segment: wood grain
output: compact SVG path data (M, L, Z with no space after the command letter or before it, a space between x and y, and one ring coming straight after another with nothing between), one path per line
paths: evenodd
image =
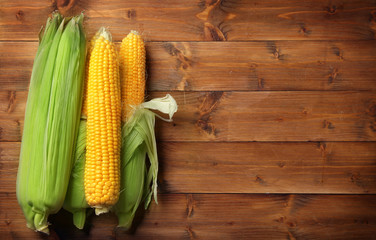
M281 92L170 92L176 99L179 109L175 116L173 123L167 123L157 120L156 130L158 139L164 141L376 141L376 92L351 92L347 91L321 92L314 91L292 92L285 91ZM0 141L20 141L27 92L9 92L0 92L0 130ZM150 93L150 97L162 97L167 93L161 92Z
M115 228L117 221L114 215L91 216L84 231L79 231L73 227L69 213L60 212L57 216L51 218L52 226L50 227L53 232L49 239L151 239L249 239L251 235L253 239L373 239L376 233L376 195L265 195L243 194L174 194L170 195L159 195L159 206L153 202L149 210L140 221L137 231L132 235ZM15 199L15 194L8 194L0 193L0 233L3 237L11 239L40 239L40 235L26 228L24 219ZM11 208L16 210L9 213L3 209Z
M269 41L261 42L147 42L148 87L149 91L168 91L173 90L196 91L212 91L285 90L376 90L376 54L375 41L350 41L346 42L330 41ZM27 90L30 78L34 56L38 46L37 42L0 42L0 68L0 83L2 90L19 91Z
M186 0L182 1L164 0L91 1L87 0L38 0L34 1L0 0L0 239L292 239L375 239L376 233L376 24L376 2L372 0L262 0ZM57 9L65 15L73 15L85 10L85 30L89 38L102 26L108 26L117 44L131 30L138 30L147 42L148 98L164 96L168 92L176 98L179 108L173 123L166 123L156 119L156 127L160 162L159 183L159 205L153 203L148 211L137 216L135 233L131 234L115 228L117 221L112 213L96 217L91 212L83 232L74 228L70 213L63 211L50 217L51 236L44 236L27 229L25 220L16 200L16 176L28 86L37 43L38 32L50 13Z
M148 41L227 41L270 40L305 40L309 39L324 40L348 40L375 39L376 23L376 3L371 0L336 1L320 0L299 1L295 0L281 1L277 0L257 1L242 0L238 1L198 1L192 0L180 1L166 0L162 1L142 0L119 1L115 0L105 1L54 1L42 0L26 2L19 0L9 1L1 0L0 40L37 40L37 33L46 20L46 15L59 8L63 13L72 14L77 14L84 10L87 17L86 22L86 27L90 37L102 26L109 26L115 40L120 40L131 30L141 31Z
M150 43L147 48L150 78L148 88L152 90L216 91L275 90L374 90L376 86L376 50L374 41L329 42L325 41L268 41L264 42L248 42L244 43L224 42L209 43L205 42L161 43Z
M161 143L159 152L161 169L160 186L162 191L173 193L179 192L186 193L330 193L334 194L343 193L376 193L376 142L349 142L292 143L184 143L174 142L172 143Z
M376 96L374 92L285 92L216 92L172 93L177 100L180 109L174 117L173 125L161 121L157 122L157 131L159 139L166 141L374 141L376 136L375 125L375 101ZM159 93L155 95L163 97L164 93Z
M353 194L376 193L376 142L331 142L309 143L197 143L162 142L159 145L160 170L159 179L159 191L165 193L312 193ZM2 185L0 192L14 193L16 188L16 180L20 143L9 143L1 142L0 147L0 181Z

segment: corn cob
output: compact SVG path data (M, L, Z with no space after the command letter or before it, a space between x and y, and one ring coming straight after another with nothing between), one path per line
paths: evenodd
M89 65L88 81L87 100L87 145L85 169L84 180L86 200L90 206L95 208L97 214L107 212L109 208L117 202L119 194L120 176L119 156L120 152L120 134L121 116L119 66L117 56L114 45L111 40L111 35L105 28L101 28L92 50Z
M43 130L45 126L48 112L48 102L51 84L52 73L44 78L44 73L47 67L52 68L51 64L51 60L55 60L52 53L56 54L58 46L54 46L51 51L52 44L58 45L53 41L57 36L61 37L62 31L61 22L62 20L60 14L54 14L53 18L47 20L46 27L42 38L40 36L40 42L34 62L30 83L29 92L26 107L24 126L21 148L20 159L17 177L17 198L19 203L26 218L27 226L32 229L36 229L34 222L34 218L36 214L28 204L29 198L36 198L34 188L29 187L27 180L35 177L34 172L29 169L37 164L40 165L37 159L42 159ZM34 150L30 145L36 142ZM50 62L48 58L51 53ZM34 116L38 116L38 120Z
M122 120L124 123L122 130L121 172L121 190L119 200L114 209L118 217L120 227L130 228L137 209L143 199L145 186L146 166L146 146L144 142L147 137L154 134L154 128L150 132L142 116L140 118L139 109L139 105L144 101L145 87L145 48L144 43L140 35L136 31L131 31L126 38L123 39L120 48L120 71L122 91ZM151 118L154 120L154 116Z
M85 57L85 38L82 28L83 15L73 18L66 24L59 14L54 14L54 18L47 23L46 30L40 44L34 63L26 109L19 167L17 177L17 198L26 218L28 228L48 233L48 216L58 211L62 207L67 188L72 162L72 155L78 128L81 105L82 85Z
M120 68L122 96L122 119L124 122L129 119L132 114L133 109L143 102L144 102L145 90L145 48L143 40L139 34L135 31L131 31L126 38L123 39L120 48Z

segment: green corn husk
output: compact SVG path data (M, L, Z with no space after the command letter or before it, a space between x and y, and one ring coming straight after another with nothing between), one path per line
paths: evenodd
M163 119L169 122L173 115L177 110L177 106L175 101L169 94L165 98L155 99L140 106L136 108L131 118L123 125L122 132L121 172L121 190L118 202L113 209L118 218L118 226L127 229L131 227L136 212L141 202L144 202L145 209L147 209L153 195L157 204L157 188L158 160L156 140L154 130L156 114L146 108L156 109L170 115L170 120ZM146 153L150 162L149 170L146 167Z
M150 188L149 191L144 193L146 186L151 186L150 185L152 178L146 177L148 176L146 168L146 154L148 154L151 164L149 172L153 172L158 171L158 162L155 141L154 129L155 115L150 111L143 108L138 108L134 113L130 120L123 126L122 133L121 174L121 190L118 202L114 207L114 210L118 217L119 222L118 227L130 228L137 209L145 195L149 196ZM148 201L150 204L150 198L148 197Z
M57 51L56 45L58 45L58 41L52 41L61 35L63 30L61 23L62 20L60 14L54 14L53 18L48 18L45 30L40 42L34 62L30 83L29 92L26 107L24 126L20 157L20 161L17 178L17 197L18 201L21 206L27 221L27 226L32 229L35 229L34 220L35 212L32 211L32 206L28 206L30 190L26 180L30 179L29 174L30 168L38 164L38 168L41 162L35 163L32 159L42 158L43 144L43 137L42 133L45 126L48 112L49 96L51 85L52 74L48 77L45 69L54 67L50 65L55 59L52 55L56 55ZM49 61L49 57L53 59L53 61ZM35 147L31 147L31 145L35 143ZM52 44L54 46L51 51Z
M65 209L73 214L73 222L76 227L83 230L86 218L86 210L89 206L86 201L85 197L84 188L84 171L85 167L86 145L86 120L83 119L80 121L79 132L77 137L75 153L74 156L75 162L71 174L68 188L63 207Z
M59 14L55 13L53 18L48 20L44 34L40 43L34 63L26 109L17 181L17 198L26 218L28 227L48 234L48 216L59 211L62 206L67 188L73 160L73 154L78 128L81 106L83 74L86 53L85 48L86 43L82 28L83 15L72 18L67 24Z

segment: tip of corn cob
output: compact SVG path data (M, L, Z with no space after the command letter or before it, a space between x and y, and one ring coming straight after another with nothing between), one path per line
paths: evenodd
M131 30L129 34L128 35L128 36L132 34L137 35L141 35L137 32L139 31L133 30Z
M98 33L94 36L98 38L102 36L103 37L107 40L111 42L112 42L112 37L111 33L106 29L108 28L102 27L101 27L98 32Z

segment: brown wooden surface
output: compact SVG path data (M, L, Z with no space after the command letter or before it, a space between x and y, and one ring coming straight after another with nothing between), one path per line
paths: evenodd
M157 122L157 135L160 140L167 141L372 141L376 140L376 92L325 91L327 92L310 91L239 92L233 92L170 92L175 98L179 106L179 110L174 117L174 123ZM28 92L0 91L0 98L3 103L0 107L0 141L20 141L26 100ZM149 95L158 97L165 96L165 92L156 92Z
M118 1L60 0L14 1L0 0L0 239L342 239L376 239L376 2L372 0L311 0L307 1L253 0L190 0L182 1L164 0ZM117 221L114 215L90 216L83 232L74 228L69 213L62 211L50 218L52 234L48 237L29 230L17 202L15 191L18 160L28 86L37 43L38 31L55 8L69 15L85 10L85 28L89 37L101 26L108 26L117 43L132 29L140 31L147 42L148 99L169 93L176 98L179 108L172 123L165 123L157 119L156 128L160 161L159 188L159 205L153 203L147 212L138 214L135 232L129 233L115 228Z
M254 142L246 143L199 143L161 142L159 148L160 164L159 185L161 193L313 193L317 194L328 193L342 194L355 193L361 194L366 193L376 194L376 142L330 142L308 143L258 143ZM0 142L0 166L7 166L8 171L0 174L0 180L3 184L1 191L15 193L16 179L20 142Z
M45 22L46 15L61 6L66 12L78 13L84 10L87 15L87 30L90 36L102 26L110 26L115 40L119 40L131 30L138 30L144 34L146 40L153 41L220 41L224 40L233 41L262 40L305 40L309 39L326 40L349 40L374 39L376 29L375 2L371 0L332 1L324 0L311 0L307 1L293 0L282 1L278 0L264 0L252 1L248 0L232 1L225 1L185 0L181 1L169 0L162 1L144 0L118 1L120 0L101 1L60 1L39 0L26 2L21 0L6 1L2 0L2 16L0 24L0 40L37 40L36 33ZM77 3L69 5L69 2Z
M153 91L169 91L174 90L195 91L266 90L270 91L281 90L376 90L374 82L376 59L375 41L348 41L344 42L334 41L327 42L315 41L274 41L254 42L147 42L148 80L148 90ZM0 54L0 64L2 68L0 75L1 90L23 91L28 89L33 60L38 44L37 42L15 42L0 42L0 46L3 50Z
M376 226L376 199L374 195L282 195L234 194L160 194L159 205L152 204L149 210L139 219L140 225L133 236L118 229L113 230L116 223L116 217L112 215L105 215L89 218L87 229L81 231L74 229L71 223L64 223L62 219L71 217L69 213L63 212L53 218L51 228L53 232L49 239L53 239L59 235L65 239L188 239L299 239L373 239ZM0 233L7 238L16 239L35 239L42 235L29 231L25 231L22 213L18 208L11 212L2 212L0 216ZM0 193L1 205L2 209L7 207L4 202L16 205L14 193L8 194Z

